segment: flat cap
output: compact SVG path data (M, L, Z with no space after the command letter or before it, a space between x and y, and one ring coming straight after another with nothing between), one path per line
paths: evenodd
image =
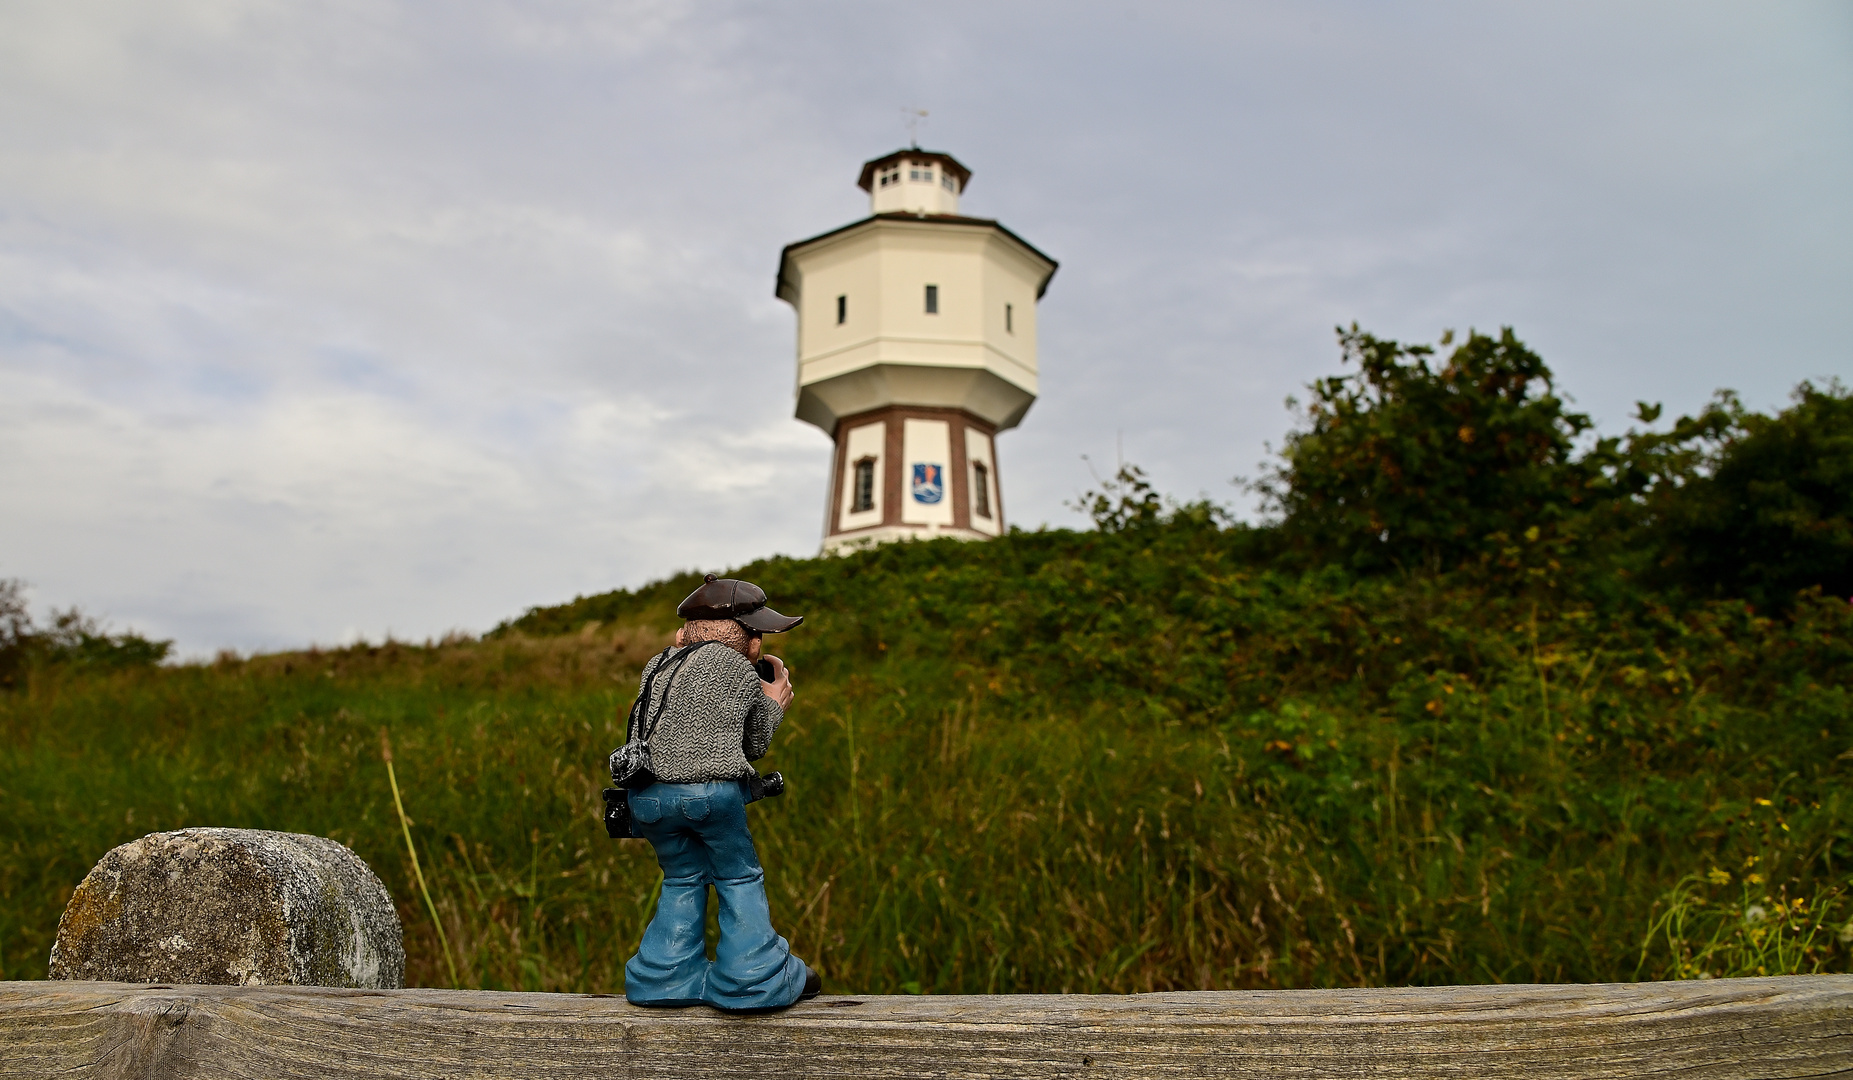
M686 620L708 620L731 619L751 630L762 633L780 633L798 626L803 620L803 616L793 617L783 615L768 607L766 592L750 582L720 578L713 574L707 574L704 582L678 606L677 615Z

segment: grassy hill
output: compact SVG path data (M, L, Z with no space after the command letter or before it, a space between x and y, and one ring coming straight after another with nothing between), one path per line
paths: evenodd
M753 811L780 929L840 987L857 992L1131 991L1169 988L1577 980L1846 968L1853 618L1845 601L1811 598L1776 620L1733 602L1607 612L1549 594L1444 580L1383 580L1255 568L1245 533L1182 519L1137 532L1017 534L990 545L912 544L839 560L773 561L740 569L809 621L784 643L801 695L766 764L787 773L791 793ZM9 807L0 848L0 961L8 978L41 977L58 910L91 863L111 846L151 830L208 824L314 831L349 843L381 873L401 905L415 982L450 982L415 885L381 764L381 732L389 735L417 842L466 985L612 991L640 932L658 878L645 845L602 837L596 794L642 659L661 645L691 578L535 611L482 641L285 654L208 665L92 673L49 670L0 702L0 788Z
M1096 530L1014 533L990 544L909 543L838 559L762 561L736 570L808 622L776 644L793 669L799 697L763 766L784 771L791 791L752 810L777 925L838 991L869 992L1098 991L1652 978L1851 969L1853 958L1853 608L1838 588L1844 500L1762 524L1690 509L1739 482L1764 501L1800 492L1807 477L1776 453L1790 494L1732 475L1741 450L1853 427L1738 415L1732 428L1566 449L1526 433L1537 390L1501 388L1470 357L1430 375L1506 395L1466 418L1444 393L1428 421L1408 386L1300 436L1278 478L1282 521L1262 529L1229 523L1208 506L1167 506L1128 470L1090 502ZM0 705L0 976L41 978L58 914L74 885L107 848L152 830L211 824L316 832L348 843L384 877L407 925L410 982L446 986L452 975L412 875L381 754L387 738L435 905L464 986L615 992L659 879L646 845L603 837L597 795L643 660L665 643L691 575L532 611L478 640L312 651L172 667L35 658ZM1786 528L1825 572L1766 556L1753 577L1689 574L1733 538ZM1382 477L1419 475L1435 490L1457 465L1465 478L1445 515ZM1517 479L1486 487L1481 472L1504 468Z

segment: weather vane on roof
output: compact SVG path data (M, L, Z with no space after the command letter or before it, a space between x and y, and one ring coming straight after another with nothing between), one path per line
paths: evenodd
M906 118L904 122L909 134L911 144L913 148L919 149L918 129L925 124L929 114L927 110L906 106L901 110Z

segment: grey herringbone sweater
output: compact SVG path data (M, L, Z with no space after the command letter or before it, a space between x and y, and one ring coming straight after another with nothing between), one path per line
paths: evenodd
M764 756L782 719L782 708L760 690L761 681L749 660L725 644L709 644L695 652L671 679L668 674L656 680L646 716L663 709L650 745L653 772L664 782L690 783L747 778L756 774L748 762ZM639 690L658 666L687 650L673 649L647 662Z

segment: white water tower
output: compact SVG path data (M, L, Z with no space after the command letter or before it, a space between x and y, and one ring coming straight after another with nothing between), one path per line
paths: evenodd
M991 538L1004 529L995 435L1018 424L1037 396L1036 307L1058 264L994 220L960 216L958 201L972 173L948 154L912 148L866 162L857 184L870 194L872 216L784 248L775 291L798 312L797 417L829 433L835 444L826 508L823 552L910 537Z

